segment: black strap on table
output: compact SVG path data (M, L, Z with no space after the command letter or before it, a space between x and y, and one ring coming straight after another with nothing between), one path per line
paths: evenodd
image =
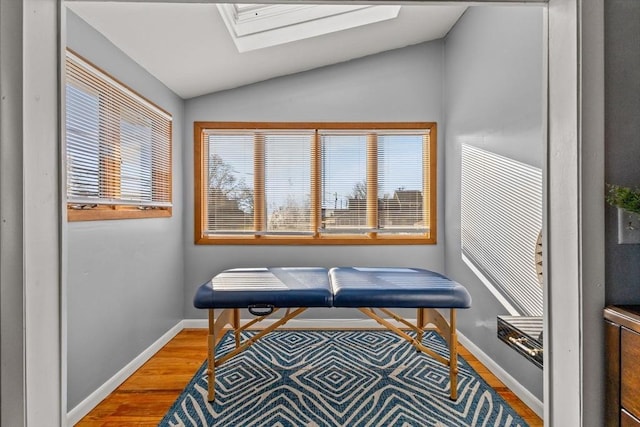
M262 316L266 316L272 314L274 311L275 306L268 304L254 304L248 306L248 311L253 315L258 317Z

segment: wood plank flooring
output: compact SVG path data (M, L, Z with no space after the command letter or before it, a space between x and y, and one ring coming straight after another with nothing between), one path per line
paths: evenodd
M81 427L114 426L156 426L203 362L207 355L206 341L207 329L185 329L175 337L77 424ZM459 352L469 363L524 419L532 427L543 427L543 421L460 344Z

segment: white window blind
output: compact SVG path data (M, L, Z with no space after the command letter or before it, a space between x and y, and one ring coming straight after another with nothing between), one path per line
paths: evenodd
M321 130L322 176L322 231L326 233L353 232L369 232L403 234L417 234L426 232L429 212L427 204L430 189L429 174L430 155L428 131L378 130L365 130L353 132Z
M424 197L429 191L429 182L425 174L428 170L429 158L429 135L411 133L401 134L382 134L378 136L377 146L378 176L378 194L379 206L378 223L380 232L407 232L426 231L425 226L428 212L425 208Z
M67 201L72 206L88 207L101 205L151 207L171 207L171 116L68 50L66 60L66 133L67 169Z
M399 242L410 244L435 243L436 233L432 233L435 207L435 123L313 123L194 122L194 133L199 140L195 150L195 173L196 193L195 218L197 243L252 244L296 244L300 242L316 244L350 243L364 241L368 244L395 244Z
M222 233L245 234L253 234L256 229L254 222L254 133L241 132L207 131L205 137L204 155L205 187L206 230L208 234Z
M210 130L205 132L207 141L207 152L204 169L208 172L209 179L206 208L207 208L207 234L244 234L267 235L290 234L313 234L311 222L311 147L315 132L307 130L252 130L224 131Z
M542 170L466 144L462 144L461 185L461 238L463 258L505 306L514 315L541 316L543 307L543 295L536 271L535 256L537 238L542 226Z
M314 131L297 131L283 132L264 133L265 173L265 190L266 226L265 231L270 234L312 234L311 213L311 147L314 136Z
M364 232L371 229L367 224L367 141L366 134L352 134L336 132L321 131L322 211L321 232Z

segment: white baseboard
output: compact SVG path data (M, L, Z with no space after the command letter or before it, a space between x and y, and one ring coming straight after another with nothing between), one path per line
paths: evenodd
M461 344L471 353L517 396L542 419L544 416L544 406L543 402L525 388L506 371L471 341L458 331L458 342Z
M196 328L200 329L205 328L205 330L208 326L208 320L206 319L184 319L182 323L185 329L186 328Z
M67 426L73 426L78 422L110 394L129 377L184 328L184 321L180 321L150 346L124 367L95 391L67 413Z
M208 328L208 319L185 319L177 324L100 387L79 404L67 413L67 425L72 426L85 416L157 352L183 329L188 328ZM463 335L458 333L458 341L468 350L540 417L543 418L544 408L543 403L525 388L480 349ZM385 329L372 319L293 319L286 323L286 328L299 329L317 328L322 329ZM266 319L259 326L263 327L270 325L274 320ZM399 327L405 327L400 323L390 319L389 322ZM415 324L415 319L405 319L411 322ZM240 323L245 323L249 320L242 319Z

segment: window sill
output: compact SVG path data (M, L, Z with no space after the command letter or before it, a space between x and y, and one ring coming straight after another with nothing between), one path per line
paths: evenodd
M431 245L437 243L435 237L421 236L385 236L369 237L345 235L337 237L333 236L310 237L272 236L222 236L218 237L202 236L196 236L195 240L195 244L200 245Z
M159 218L172 216L172 208L148 209L140 209L129 207L122 207L116 206L114 207L98 207L90 209L77 209L67 208L67 218L68 222L87 221L111 220L134 219Z

